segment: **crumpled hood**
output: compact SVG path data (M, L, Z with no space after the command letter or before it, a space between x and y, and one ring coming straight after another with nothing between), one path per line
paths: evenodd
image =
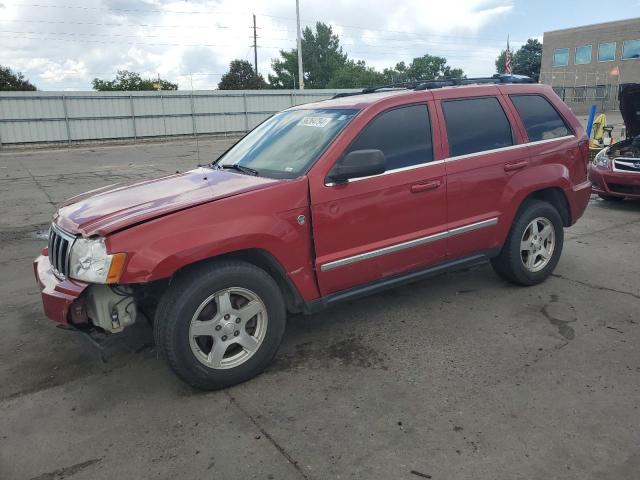
M80 233L86 236L102 235L185 208L257 189L264 188L281 181L233 172L201 167L197 169L152 180L141 181L130 184L118 184L91 191L67 200L54 216L54 222L63 229L71 233Z
M620 99L620 111L625 125L627 129L627 135L630 139L640 134L640 84L636 83L629 83L620 85L619 101Z

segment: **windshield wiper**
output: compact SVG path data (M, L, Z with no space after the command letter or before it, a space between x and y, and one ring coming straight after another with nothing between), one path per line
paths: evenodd
M220 169L233 169L249 175L255 176L259 176L259 172L257 170L235 163L237 164L219 164L218 162L217 167Z

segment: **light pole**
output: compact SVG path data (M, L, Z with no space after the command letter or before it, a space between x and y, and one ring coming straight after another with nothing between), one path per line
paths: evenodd
M302 54L301 33L300 24L299 1L300 0L296 0L296 7L297 29L297 42L298 64L298 69L299 87L301 90L304 89L304 80L303 73Z

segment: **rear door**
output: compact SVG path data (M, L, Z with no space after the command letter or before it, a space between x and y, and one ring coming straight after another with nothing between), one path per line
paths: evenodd
M446 192L444 162L435 160L431 118L434 113L425 102L388 109L372 116L347 147L326 168L310 172L311 205L316 257L316 272L322 296L426 266L444 259L446 240L443 233L446 229ZM325 178L327 172L342 155L361 149L378 149L384 152L388 168L384 174L351 180L347 183L335 185L326 183Z
M508 96L523 123L528 142L532 165L559 164L567 166L570 172L570 177L575 184L585 181L587 173L574 131L553 105L544 95L525 93L521 94L512 94Z
M528 167L528 150L523 144L522 132L515 126L514 118L504 99L493 86L485 89L476 89L478 95L461 98L458 89L443 90L434 94L440 101L438 105L443 130L442 134L446 158L448 220L449 235L447 253L448 258L458 258L475 252L499 247L498 230L502 211L511 194L506 189L509 177Z

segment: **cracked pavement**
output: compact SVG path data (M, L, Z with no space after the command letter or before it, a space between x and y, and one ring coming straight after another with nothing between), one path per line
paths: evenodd
M291 316L282 346L273 365L256 379L223 392L201 393L184 386L157 357L149 327L141 322L110 341L104 361L79 335L60 330L43 316L30 262L39 250L55 204L72 195L113 183L157 176L193 167L198 161L194 141L183 139L169 142L0 152L0 275L0 477L4 479L220 478L307 479L450 479L631 479L640 468L640 201L609 204L593 197L584 217L566 233L563 255L554 275L541 285L525 289L509 285L494 275L489 265L453 273L338 306L314 316ZM211 161L231 144L231 139L200 139L201 162Z

